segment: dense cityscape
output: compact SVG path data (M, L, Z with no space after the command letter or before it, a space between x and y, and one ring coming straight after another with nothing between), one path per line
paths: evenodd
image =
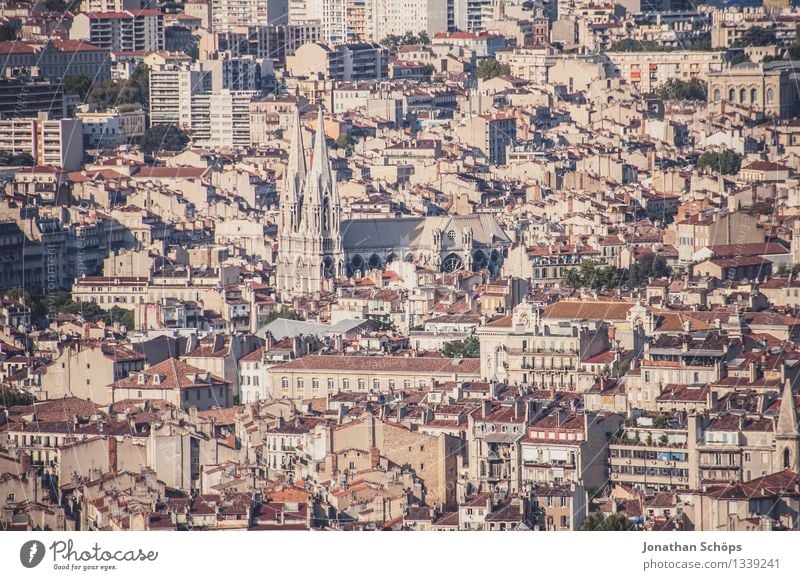
M800 64L800 10L781 0L754 6L667 0L234 0L44 0L0 5L0 530L209 530L760 531L800 529Z

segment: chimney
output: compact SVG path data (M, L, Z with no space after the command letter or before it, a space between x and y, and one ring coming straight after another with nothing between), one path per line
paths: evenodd
M490 400L484 400L482 401L481 410L481 416L483 419L487 418L491 411L492 404Z
M380 461L380 453L378 448L373 446L370 451L370 455L371 467L373 469L377 469L379 465Z
M117 442L116 438L112 436L108 438L108 449L109 469L112 473L116 473L117 469L118 452L117 451Z

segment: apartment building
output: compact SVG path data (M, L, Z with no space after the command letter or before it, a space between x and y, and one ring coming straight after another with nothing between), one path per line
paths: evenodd
M767 117L790 118L794 116L800 103L800 96L796 83L797 69L793 63L784 61L775 61L757 64L746 62L708 74L708 101L723 105L727 104L757 113L759 118Z
M211 88L211 76L197 64L190 67L176 65L162 65L151 68L149 75L150 113L150 125L172 123L184 129L192 129L192 100L195 95L208 92Z
M159 51L165 49L164 28L163 14L157 10L128 10L117 12L82 12L75 15L70 30L70 39L77 40L87 40L92 44L103 49L113 51Z
M0 149L16 154L27 153L33 157L37 165L45 165L71 171L79 169L83 161L84 152L83 143L83 127L80 119L50 119L46 113L42 113L38 118L22 117L7 119L0 119Z
M378 42L389 35L401 36L410 30L415 33L426 32L430 38L440 32L449 30L448 21L448 15L452 1L443 3L432 0L375 0L375 25L374 40Z
M496 57L499 62L509 66L511 76L525 80L535 84L544 85L548 84L548 72L550 67L556 63L555 50L550 45L538 47L518 47L497 52Z
M243 27L277 25L283 25L288 23L288 0L210 0L211 28L214 32L226 32L238 27Z
M607 52L606 55L610 62L613 75L624 79L637 87L642 94L648 94L653 92L670 80L688 81L693 79L706 80L709 74L722 72L724 62L724 53L707 51L672 51L670 52Z
M76 116L81 121L85 144L90 148L112 148L128 143L133 139L143 136L145 129L145 113L142 109L124 110L113 108L105 111L91 111L79 112Z
M432 39L433 46L441 45L457 47L471 51L476 58L494 57L498 51L504 50L506 43L506 39L498 33L473 31L475 32L440 32L435 34Z
M587 388L595 381L581 380L580 365L584 361L611 348L607 325L601 322L584 320L570 323L550 322L542 320L540 310L529 303L523 303L514 308L512 313L480 327L477 332L480 342L481 355L480 360L482 377L512 384L525 384L540 388L571 390Z
M100 82L110 78L109 51L82 40L47 39L42 45L35 45L20 41L0 42L0 74L5 77L25 77L55 79L60 79L68 75L83 75Z
M470 116L460 125L456 129L456 133L461 141L479 149L491 163L501 165L506 164L507 148L517 140L516 117L503 113L487 114Z
M213 148L242 148L251 146L251 128L250 105L251 99L259 93L255 91L234 91L223 89L218 91L193 95L191 101L191 114L192 142L199 146Z
M194 407L199 411L220 407L225 408L231 405L228 382L212 374L175 359L167 359L145 370L131 373L129 377L114 382L108 385L112 401L119 401L129 399L151 399L162 400L184 409Z
M604 485L607 480L607 452L609 436L618 431L623 421L622 415L603 413L572 413L564 409L559 409L529 426L525 438L520 441L521 473L521 491L526 492L541 484L560 485L567 483L581 484L587 487Z
M286 63L287 71L293 76L311 79L321 79L348 82L355 82L373 80L379 80L388 78L388 51L379 45L370 43L352 44L341 44L331 47L318 43L308 43L298 48L293 55L287 56Z
M690 449L689 438L697 435L689 432L685 415L675 414L652 417L641 417L637 420L629 420L621 431L615 434L609 443L609 464L610 478L612 482L654 492L690 489L697 459L694 449Z
M452 380L454 374L465 381L479 379L479 362L474 359L451 359L435 357L359 356L332 355L328 356L310 355L285 363L276 365L270 369L270 394L274 398L304 399L342 392L366 393L370 392L385 393L395 389L415 389L433 386L434 381Z

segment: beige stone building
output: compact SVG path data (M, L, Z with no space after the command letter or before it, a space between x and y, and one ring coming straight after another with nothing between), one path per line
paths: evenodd
M423 389L432 387L434 383L452 380L454 376L463 381L478 380L480 365L478 359L451 359L439 357L315 355L309 355L298 359L271 367L269 375L270 391L273 398L306 399L332 395L340 392L385 393L397 389Z
M782 60L764 64L743 63L708 74L708 98L710 103L721 104L728 103L735 106L754 111L759 117L769 117L786 118L794 115L800 102L800 95L797 88L796 73L792 68L781 64Z

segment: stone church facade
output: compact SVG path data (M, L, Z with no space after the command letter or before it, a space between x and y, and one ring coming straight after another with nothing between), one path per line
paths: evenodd
M487 269L494 275L498 275L511 242L494 217L488 214L449 216L406 217L395 219L365 219L341 220L340 200L325 141L322 110L319 111L310 168L306 161L299 115L295 114L288 164L281 191L278 225L278 259L275 282L282 295L288 296L333 289L335 279L365 274L371 270L384 268L393 261L406 261L432 270L444 272Z

